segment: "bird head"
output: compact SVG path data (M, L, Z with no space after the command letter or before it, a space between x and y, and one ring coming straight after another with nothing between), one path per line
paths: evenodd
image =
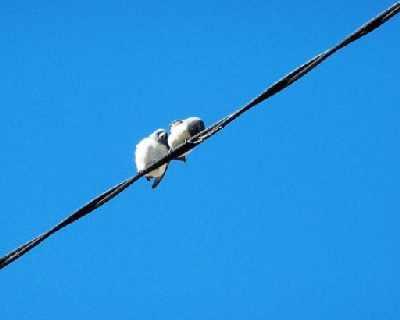
M169 128L171 132L174 128L183 123L183 120L175 120L171 122Z
M157 129L152 135L156 141L162 144L167 146L168 148L168 134L166 130L162 129Z

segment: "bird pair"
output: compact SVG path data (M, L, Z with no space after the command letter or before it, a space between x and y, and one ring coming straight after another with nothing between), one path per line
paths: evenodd
M148 136L143 139L136 145L135 160L137 171L140 172L144 170L167 155L170 150L172 150L181 145L201 131L205 128L204 123L199 117L191 117L184 120L177 120L172 122L170 126L170 133L163 129L158 129ZM163 178L168 167L168 162L158 168L146 174L145 176L148 181L154 180L152 185L152 189L156 188ZM187 152L175 160L186 161Z

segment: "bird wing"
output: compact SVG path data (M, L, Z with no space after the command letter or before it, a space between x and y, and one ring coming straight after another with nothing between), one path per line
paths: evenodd
M204 130L205 126L203 121L199 119L197 119L188 123L187 125L190 136L191 137L192 137L203 130Z

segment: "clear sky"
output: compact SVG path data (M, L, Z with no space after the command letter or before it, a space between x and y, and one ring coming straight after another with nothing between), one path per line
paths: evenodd
M400 319L400 276L399 128L400 17L396 17L382 28L348 48L279 95L260 106L194 151L186 164L174 162L156 192L143 179L102 208L52 238L0 273L0 320L101 319ZM167 127L172 120L197 115L211 123L240 106L291 69L330 46L390 5L393 0L280 1L2 1L0 5L1 166L0 255L37 235L110 186L134 174L133 153L136 142L159 127Z

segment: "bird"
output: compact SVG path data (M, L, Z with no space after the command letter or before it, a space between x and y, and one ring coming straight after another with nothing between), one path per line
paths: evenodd
M200 132L204 130L205 126L203 120L198 117L190 117L183 120L177 120L173 121L170 125L170 132L168 138L168 144L171 150L172 150L179 146L183 144L188 140ZM190 151L176 158L176 159L181 161L186 162L186 157Z
M169 151L168 140L168 134L166 130L162 129L157 129L151 134L147 137L143 138L136 146L135 155L135 162L138 173L144 170L167 155ZM166 171L168 167L168 163L162 165L158 168L151 171L145 175L146 179L150 181L154 179L152 186L153 190L157 187L165 175Z

